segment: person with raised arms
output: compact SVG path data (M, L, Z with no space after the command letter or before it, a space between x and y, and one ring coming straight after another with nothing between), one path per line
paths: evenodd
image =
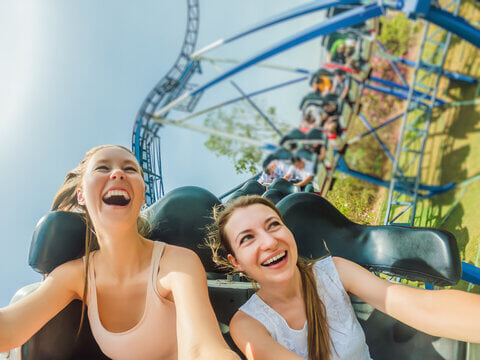
M456 290L424 290L394 283L381 279L359 265L343 258L327 256L313 261L299 258L296 243L292 233L285 225L282 216L273 203L259 196L244 196L227 203L224 208L214 210L215 222L206 241L212 251L213 259L219 266L243 273L259 285L259 290L236 312L230 323L230 332L234 341L249 360L280 359L339 360L368 360L370 356L363 331L355 315L348 294L352 294L381 311L408 325L435 336L446 337L469 342L480 342L480 296Z
M104 354L113 359L240 359L224 341L208 297L206 274L199 258L194 252L188 249L147 239L147 232L141 230L139 212L145 201L145 185L142 171L133 153L122 146L105 145L90 149L77 167L68 173L64 182L53 201L52 210L81 212L87 225L85 257L60 265L49 274L38 289L23 299L0 310L0 353L22 345L43 326L74 299L83 299L82 321L86 305L88 318L94 336Z

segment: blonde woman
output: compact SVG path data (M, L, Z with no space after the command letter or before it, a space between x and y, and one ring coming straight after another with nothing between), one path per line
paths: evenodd
M224 342L208 297L205 271L197 255L188 249L149 240L139 232L139 212L145 200L145 187L142 171L134 155L126 147L107 145L91 149L77 167L68 173L64 183L55 197L52 209L57 210L81 212L85 217L87 229L86 249L85 258L66 262L50 273L39 289L20 301L0 310L0 352L20 346L74 299L81 299L88 308L88 319L94 336L102 351L112 359L239 359Z

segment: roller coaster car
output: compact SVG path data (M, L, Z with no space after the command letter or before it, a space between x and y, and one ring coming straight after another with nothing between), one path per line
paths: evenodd
M440 286L453 285L460 279L461 269L458 250L453 235L442 230L413 228L397 226L364 226L351 222L322 197L310 193L293 193L279 201L277 205L298 242L299 254L315 259L327 254L326 243L332 255L341 256L356 262L370 270L403 277L411 280L428 282ZM153 226L151 239L187 247L197 252L207 271L210 297L227 342L234 347L229 337L227 324L239 306L249 298L253 292L250 283L227 280L226 274L216 268L211 259L209 250L201 247L206 225L210 224L212 207L221 203L212 193L197 187L183 187L172 191L147 210L146 214ZM365 331L372 358L377 359L463 359L465 347L463 343L432 337L405 326L354 299L354 307ZM22 359L105 359L92 336L86 320L79 341L74 340L79 324L81 302L75 301L70 304L22 346ZM85 231L82 218L77 213L50 212L40 221L34 233L28 262L36 271L45 274L64 262L82 256Z

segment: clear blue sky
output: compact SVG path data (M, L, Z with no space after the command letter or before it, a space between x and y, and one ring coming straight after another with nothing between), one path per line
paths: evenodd
M131 135L135 116L146 95L175 62L184 38L186 19L186 0L171 1L81 0L1 0L0 5L0 151L2 164L0 231L0 307L7 305L16 290L41 278L27 266L28 251L35 224L49 209L52 200L68 170L74 168L90 147L110 143L131 146ZM218 195L244 180L245 176L236 175L232 165L225 159L215 157L204 148L205 136L176 128L163 128L161 132L163 169L166 191L185 185L203 186ZM238 0L233 1L209 0L200 2L200 29L197 47L201 47L215 40L232 34L246 26L305 1L280 0L276 1ZM293 33L321 19L320 15L311 15L301 20L282 25L214 51L211 56L244 58ZM296 123L299 118L297 108L299 100L308 91L305 83L259 99L263 105L276 106L282 120ZM274 58L271 62L315 69L319 62L318 39ZM234 78L248 92L296 76L254 68ZM229 84L221 84L204 95L197 110L238 95ZM215 75L217 71L205 64L203 82ZM191 123L201 124L198 120Z

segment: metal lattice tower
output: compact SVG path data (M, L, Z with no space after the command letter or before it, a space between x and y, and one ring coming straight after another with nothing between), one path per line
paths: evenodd
M400 135L396 150L388 198L388 205L384 224L392 224L413 226L414 224L417 201L423 197L432 195L428 186L420 186L421 171L424 152L433 110L435 106L437 91L452 34L441 27L426 22L422 39L410 87ZM460 5L460 0L453 0L441 9L452 11L456 16ZM423 92L421 96L415 95L415 91ZM429 54L432 48L436 50Z

